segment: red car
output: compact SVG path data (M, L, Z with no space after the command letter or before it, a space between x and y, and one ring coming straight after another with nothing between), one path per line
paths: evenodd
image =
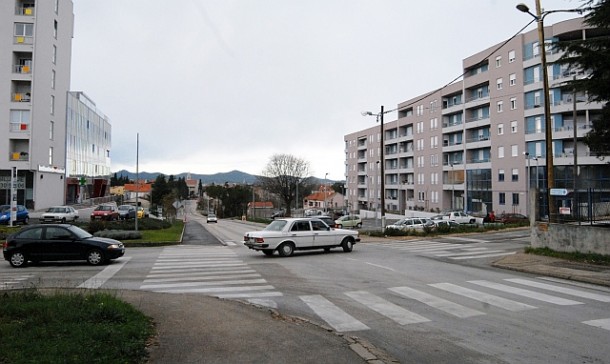
M499 221L506 224L525 224L529 223L529 218L526 216L521 214L515 213L505 213L500 216Z
M119 219L119 212L117 207L113 205L100 205L95 208L91 214L91 220L100 220L113 221Z

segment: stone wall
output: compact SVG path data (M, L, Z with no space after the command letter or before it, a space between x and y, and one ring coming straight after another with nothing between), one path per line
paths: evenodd
M598 227L586 225L560 224L553 224L536 222L531 229L531 246L535 248L540 248L547 247L555 251L568 252L593 253L606 255L610 255L610 228Z

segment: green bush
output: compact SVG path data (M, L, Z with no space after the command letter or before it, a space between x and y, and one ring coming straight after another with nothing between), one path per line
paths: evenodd
M99 237L109 238L117 240L133 240L142 238L142 234L140 231L126 230L100 230L102 231L97 231L92 235Z
M93 220L95 221L81 222L78 225L92 234L94 234L99 231L110 230L135 230L135 220L113 221L107 221ZM173 225L167 220L161 220L148 218L138 219L138 230L154 230L167 229Z

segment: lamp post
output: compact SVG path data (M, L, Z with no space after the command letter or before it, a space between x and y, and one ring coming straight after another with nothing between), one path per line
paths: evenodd
M529 197L530 187L530 161L529 152L525 152L524 154L525 154L527 160L526 181L526 214L529 218L530 214L530 201Z
M362 112L361 115L366 116L370 116L375 115L377 119L380 123L380 145L381 143L380 152L380 162L381 188L380 194L381 210L381 221L382 231L384 230L385 222L385 190L384 167L384 124L384 106L382 105L379 114L374 114L369 111Z
M323 208L325 213L327 212L327 206L326 202L327 196L327 186L328 182L327 179L328 173L325 173L325 179L323 191L324 200L323 204Z
M451 169L451 177L450 181L452 185L452 191L451 208L452 212L454 210L455 192L455 184L454 167L453 163L450 163Z
M548 214L549 222L552 222L552 215L555 211L554 202L551 195L551 190L554 186L554 172L552 127L551 123L548 76L544 29L544 19L549 13L564 12L576 12L582 15L583 9L574 9L560 10L542 11L540 3L540 0L535 0L536 6L536 14L531 13L528 6L522 3L518 4L516 7L519 11L530 14L537 22L539 43L541 59L542 74L543 80L545 131L546 157L546 166L547 170L546 189L548 208Z

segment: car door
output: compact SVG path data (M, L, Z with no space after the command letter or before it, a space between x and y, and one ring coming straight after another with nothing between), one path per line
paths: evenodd
M60 226L50 226L46 228L45 237L49 245L49 253L53 260L65 260L78 259L82 254L81 250L82 246L79 242L75 241L75 236L68 230Z
M314 235L312 230L311 225L309 220L297 220L293 222L290 231L290 237L294 242L297 248L304 248L313 247L314 243Z
M16 238L23 252L32 260L43 260L47 250L47 246L46 243L43 239L43 226L33 228L29 229L22 232Z
M311 220L311 224L314 237L313 245L317 247L332 245L336 245L338 243L335 241L336 233L331 229L324 223L320 220Z

